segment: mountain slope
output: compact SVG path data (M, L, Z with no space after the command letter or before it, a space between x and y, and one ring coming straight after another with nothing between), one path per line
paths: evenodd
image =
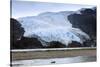
M72 27L72 25L68 19L68 16L74 13L75 12L69 11L71 12L63 11L65 12L61 11L63 12L52 13L54 12L48 12L37 15L39 16L34 16L19 18L18 20L22 25L22 26L25 30L24 36L27 37L31 37L29 38L35 37L39 38L37 39L40 40L43 46L47 46L49 45L45 43L47 42L56 41L61 42L61 43L66 45L66 46L73 41L75 41L81 43L81 44L87 40L91 38L86 34L86 33L81 30L82 29Z

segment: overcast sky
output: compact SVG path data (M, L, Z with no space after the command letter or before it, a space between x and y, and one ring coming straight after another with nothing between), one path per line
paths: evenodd
M80 5L70 4L56 3L49 3L41 2L37 2L31 1L33 2L29 1L18 1L12 0L12 15L11 13L12 17L12 18L16 18L28 16L35 16L41 13L46 12L53 12L66 11L74 11L78 10L82 8L90 8L95 6L91 5Z

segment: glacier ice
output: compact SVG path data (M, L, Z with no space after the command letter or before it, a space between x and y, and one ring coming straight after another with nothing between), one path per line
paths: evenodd
M75 41L82 43L86 40L90 38L89 37L86 33L81 30L77 28L73 28L72 25L67 18L68 16L69 15L73 13L74 12L61 11L63 12L57 12L53 13L55 12L50 12L42 13L36 16L32 16L26 17L18 18L18 20L22 25L22 26L25 30L24 36L27 37L35 37L34 35L38 36L40 38L38 38L41 42L43 45L44 46L48 46L45 42L57 41L61 42L61 43L66 45L67 47L70 42Z

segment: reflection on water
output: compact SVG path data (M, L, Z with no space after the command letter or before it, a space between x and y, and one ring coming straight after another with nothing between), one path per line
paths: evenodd
M28 60L24 60L12 61L12 65L15 67L22 66L20 67L24 66L26 66L30 65L28 66L33 65L41 65L54 64L61 64L72 63L85 62L91 62L96 61L96 56L79 56L77 57L62 58L58 58L46 59L36 59Z

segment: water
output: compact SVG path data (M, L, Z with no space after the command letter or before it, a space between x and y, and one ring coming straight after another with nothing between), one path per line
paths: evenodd
M39 65L43 65L56 64L63 64L74 63L87 62L92 62L96 61L96 56L76 56L78 57L74 57L62 58L58 58L44 59L38 59L24 60L12 61L12 65L13 67L17 67L20 66L18 67L27 66Z

